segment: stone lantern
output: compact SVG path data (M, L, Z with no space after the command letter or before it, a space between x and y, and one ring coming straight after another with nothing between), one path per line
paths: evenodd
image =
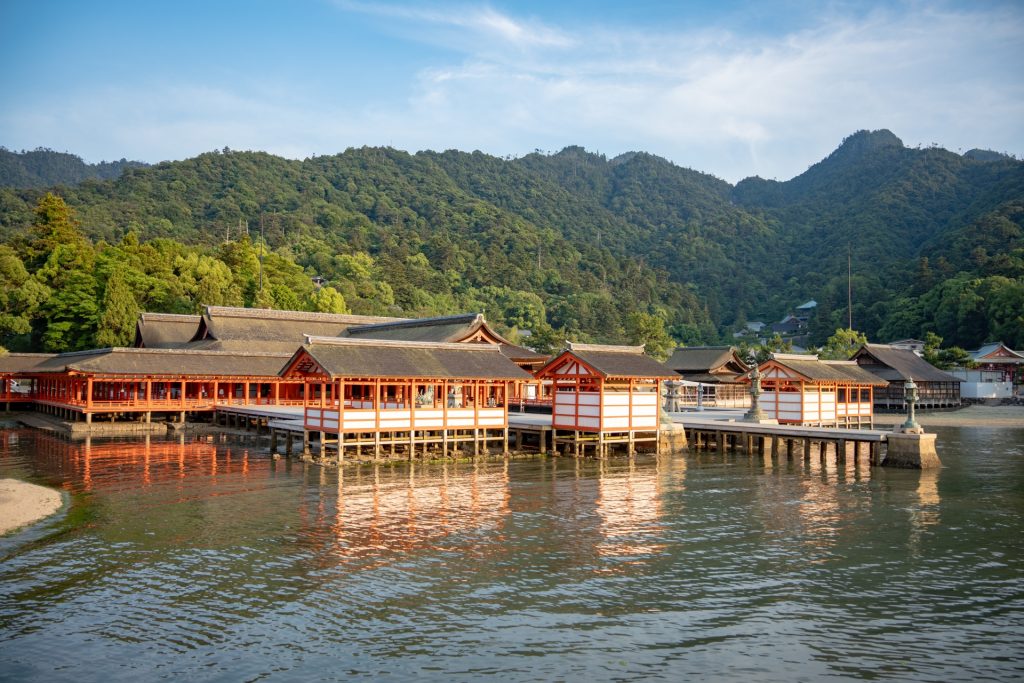
M742 421L766 424L777 424L776 420L766 418L759 404L759 399L762 393L761 382L762 377L755 359L753 368L750 375L751 383L750 393L751 397L751 409L743 416Z
M919 398L918 391L918 387L911 377L906 381L904 386L905 392L905 399L907 406L907 419L901 426L900 431L907 433L919 433L923 431L919 423L916 422L915 415L915 406Z

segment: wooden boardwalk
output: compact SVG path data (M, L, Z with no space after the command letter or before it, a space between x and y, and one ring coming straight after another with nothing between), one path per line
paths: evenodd
M761 455L769 453L775 458L784 452L787 457L792 457L798 450L808 459L816 446L821 457L825 457L831 448L838 458L845 458L851 447L853 458L859 457L862 449L868 452L871 465L881 464L881 445L886 443L890 432L870 429L858 429L765 424L742 421L742 411L703 411L671 414L672 420L684 426L690 449L696 451L706 450L742 452Z

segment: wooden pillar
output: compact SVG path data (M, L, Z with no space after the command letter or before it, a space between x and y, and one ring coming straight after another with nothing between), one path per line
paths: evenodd
M718 454L724 454L725 450L725 444L724 433L721 431L716 431L715 435Z

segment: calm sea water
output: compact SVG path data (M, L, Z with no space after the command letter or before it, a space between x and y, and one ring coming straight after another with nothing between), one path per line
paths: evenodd
M944 469L930 472L882 470L860 465L687 454L594 462L568 458L352 467L338 473L299 463L272 462L262 448L222 439L70 442L29 430L0 431L0 475L62 487L72 499L70 511L58 520L0 540L0 679L13 681L266 680L601 680L813 680L1012 681L1024 679L1024 429L937 429Z

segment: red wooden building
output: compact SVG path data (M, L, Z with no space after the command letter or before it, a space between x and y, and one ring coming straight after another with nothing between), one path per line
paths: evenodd
M218 405L301 405L303 387L301 382L283 380L278 374L290 354L258 352L227 352L172 349L115 348L50 355L38 355L31 367L24 367L15 375L30 386L25 398L43 410L71 420L83 419L89 423L97 415L137 417L150 422L154 413L169 413L184 419L185 413L211 411Z
M285 380L304 383L304 420L306 433L320 433L321 450L334 438L341 458L350 448L359 453L366 447L378 458L384 446L414 454L417 447L440 447L445 455L451 447L471 442L475 453L497 440L507 452L508 440L508 405L515 383L529 380L531 376L502 354L497 345L325 337L313 337L291 357L281 374Z
M819 360L817 356L806 354L774 354L772 358L759 366L763 391L759 403L765 417L776 420L781 424L794 424L815 426L871 427L873 423L873 391L887 386L887 382L860 367L853 361Z
M627 444L631 453L638 442L657 442L660 425L660 382L678 376L663 364L645 355L642 346L612 346L570 343L568 348L558 355L537 372L537 378L550 380L554 388L552 410L553 445L556 449L559 443L571 443L578 450L592 444L598 455L603 456L609 444Z

